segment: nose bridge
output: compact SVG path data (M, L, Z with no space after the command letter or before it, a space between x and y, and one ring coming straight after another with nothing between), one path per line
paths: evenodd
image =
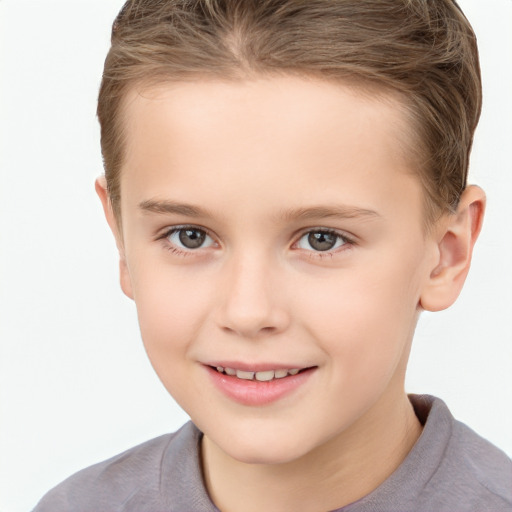
M234 252L226 263L225 274L226 278L220 319L222 328L245 337L255 337L264 333L273 333L281 331L287 326L288 316L285 310L285 306L281 301L278 287L277 270L277 261L270 255L265 253L262 249L254 247Z

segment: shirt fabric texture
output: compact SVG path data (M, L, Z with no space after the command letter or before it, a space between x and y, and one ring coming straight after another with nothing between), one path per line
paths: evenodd
M409 395L417 416L424 427L422 434L402 464L379 487L359 501L338 509L333 512L512 512L512 460L504 453L462 423L455 420L442 400L426 395ZM33 512L219 512L209 497L203 481L200 462L200 445L202 433L189 421L177 432L153 439L114 457L76 473L45 495Z

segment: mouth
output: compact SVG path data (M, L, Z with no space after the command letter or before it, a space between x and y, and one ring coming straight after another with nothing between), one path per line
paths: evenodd
M271 365L260 365L256 367L234 364L224 365L215 363L205 365L212 382L219 391L229 399L247 406L265 406L291 395L304 387L318 368L317 366L298 368L286 368L278 367L273 370Z
M238 379L250 381L269 382L273 380L287 378L285 377L294 376L310 368L305 368L299 369L299 368L267 370L263 371L250 371L227 367L217 366L211 368L215 369L218 373L237 378Z

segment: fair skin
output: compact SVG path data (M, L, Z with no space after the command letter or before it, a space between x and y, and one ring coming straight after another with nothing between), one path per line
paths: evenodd
M162 85L150 90L129 92L125 107L127 150L121 176L121 220L114 217L103 178L97 181L97 189L119 248L122 289L136 302L143 341L149 357L165 387L204 433L202 448L203 477L212 500L222 511L304 511L332 510L356 501L376 488L399 466L422 431L405 393L404 378L412 337L421 309L442 310L455 300L465 280L486 200L480 188L467 187L456 214L443 216L428 233L424 228L423 190L402 148L410 130L398 100L359 95L352 87L295 77L274 77L235 82L206 80ZM272 378L270 383L225 374L228 368ZM277 379L275 370L300 370L300 374Z

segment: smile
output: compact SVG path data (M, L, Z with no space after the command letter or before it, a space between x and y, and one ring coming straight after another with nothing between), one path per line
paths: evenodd
M204 365L214 386L227 398L246 406L265 406L291 395L300 389L306 386L318 368L317 366L298 368L284 368L277 365L277 369L272 369L272 365L263 364L253 367L247 364L223 364L218 362L208 365Z
M296 376L301 370L296 368L292 369L281 369L261 371L249 371L219 366L215 368L219 373L245 380L254 380L262 382L267 382L276 379L281 379L290 376Z

